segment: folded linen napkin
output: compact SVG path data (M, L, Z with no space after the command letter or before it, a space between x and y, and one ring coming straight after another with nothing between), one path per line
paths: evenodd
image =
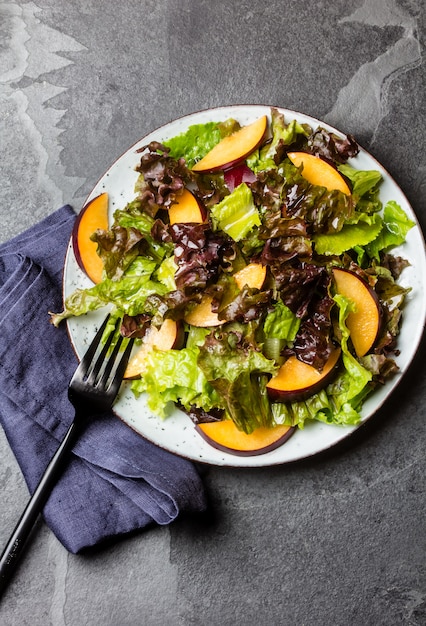
M0 247L0 422L32 493L73 418L74 410L67 397L68 384L78 364L64 326L56 328L49 323L48 310L62 310L62 270L66 249L76 215L70 206L64 206L35 226ZM165 451L146 441L111 413L90 421L84 433L76 444L67 468L53 490L43 512L46 523L69 551L76 553L105 539L143 528L152 523L166 524L172 521L182 512L197 512L205 509L205 495L200 477L193 463Z

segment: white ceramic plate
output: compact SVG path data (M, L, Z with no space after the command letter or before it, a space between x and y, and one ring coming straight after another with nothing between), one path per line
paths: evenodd
M242 457L218 451L203 440L197 433L189 417L177 410L164 421L152 415L146 406L144 398L136 399L131 392L128 383L124 383L123 391L115 406L116 413L122 420L144 437L163 448L192 460L209 464L242 467L258 467L286 463L305 458L327 449L350 435L357 427L330 426L317 422L309 423L304 430L299 430L279 448L263 455ZM369 153L361 149L359 155L348 163L360 169L375 169L382 173L384 181L381 188L381 198L384 203L393 198L417 224L409 232L406 243L394 252L406 258L412 264L402 272L400 283L412 289L407 299L399 342L400 356L396 359L401 370L394 378L372 394L365 403L362 412L362 423L375 413L397 386L413 358L423 334L426 314L426 257L423 237L415 215L403 193L387 172ZM154 131L139 141L119 158L98 182L88 197L87 202L106 190L110 196L109 207L111 217L114 210L123 207L134 198L134 185L138 175L135 168L141 158L135 151L152 141L163 141L183 132L192 124L224 120L232 116L242 124L247 124L264 114L270 114L270 106L245 105L218 108L199 112L176 120ZM96 327L105 315L105 311L98 311L68 321L70 337L78 356L82 356L95 333ZM77 288L88 287L92 284L79 268L70 245L68 251L64 271L64 297L68 296ZM319 125L340 134L337 130L308 116L281 108L287 122L294 118L315 128Z

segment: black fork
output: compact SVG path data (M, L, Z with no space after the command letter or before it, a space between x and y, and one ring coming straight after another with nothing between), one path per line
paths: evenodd
M126 340L120 335L111 353L107 358L112 342L117 333L117 324L104 343L100 344L110 316L107 316L79 365L69 385L68 396L75 409L75 417L59 447L49 463L39 483L29 501L0 558L0 595L6 587L21 556L30 533L67 461L70 450L87 422L87 418L104 413L111 408L117 396L132 348L133 340ZM124 350L120 355L123 342L128 342Z

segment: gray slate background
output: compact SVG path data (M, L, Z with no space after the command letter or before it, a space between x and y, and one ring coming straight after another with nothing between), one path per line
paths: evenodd
M150 130L192 111L227 104L254 103L276 105L304 112L350 132L389 170L407 195L422 225L426 229L425 86L424 52L425 12L421 0L290 1L232 0L95 0L41 0L26 2L0 0L0 240L6 240L68 202L78 211L93 185L119 154ZM425 586L425 380L424 343L408 377L379 414L344 445L313 459L288 466L257 470L202 468L214 513L205 519L180 519L169 527L151 529L88 556L70 556L41 522L17 579L0 606L0 623L6 626L141 626L261 626L419 626L426 623ZM4 544L28 497L19 468L0 432L0 543Z

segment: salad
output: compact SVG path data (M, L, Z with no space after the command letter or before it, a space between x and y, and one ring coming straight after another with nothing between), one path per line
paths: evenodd
M234 119L191 126L187 131L162 143L152 142L141 149L134 200L115 211L110 228L92 233L104 268L102 280L92 287L77 290L66 299L63 312L52 314L53 323L109 305L112 309L111 324L120 317L122 335L136 337L143 351L142 365L130 384L136 397L146 393L148 406L158 417L167 417L171 406L178 406L197 423L231 420L238 430L248 434L265 427L289 426L303 428L310 419L330 424L357 425L365 398L397 372L398 336L407 289L397 283L408 262L390 252L403 242L413 223L395 201L382 206L380 199L380 172L355 170L350 161L360 150L353 137L345 137L286 118L272 107L259 141L248 150L250 133ZM148 339L171 324L175 330L172 345L165 350ZM238 157L233 160L217 147L231 144ZM332 169L331 182L323 183ZM185 210L189 193L189 218Z

